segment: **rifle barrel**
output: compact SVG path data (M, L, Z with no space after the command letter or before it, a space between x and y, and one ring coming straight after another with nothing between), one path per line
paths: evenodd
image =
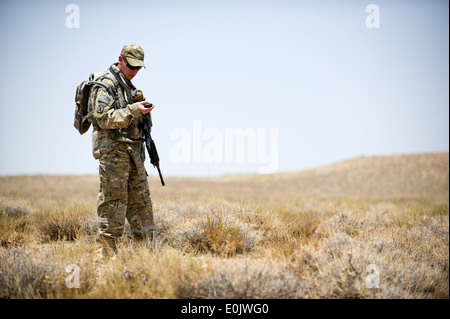
M160 170L159 165L156 166L158 171L162 186L165 186L165 183Z

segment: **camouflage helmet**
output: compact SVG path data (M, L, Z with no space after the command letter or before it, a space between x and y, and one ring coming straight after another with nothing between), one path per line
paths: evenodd
M125 58L130 65L135 66L140 66L146 68L144 62L144 53L143 49L139 46L134 44L128 44L123 47L121 52L121 56Z

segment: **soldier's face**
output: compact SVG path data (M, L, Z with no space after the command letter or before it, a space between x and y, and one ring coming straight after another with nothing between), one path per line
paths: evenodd
M139 71L141 69L132 69L127 66L127 62L124 60L122 56L119 56L119 61L118 68L123 72L125 76L128 80L132 80L136 75Z

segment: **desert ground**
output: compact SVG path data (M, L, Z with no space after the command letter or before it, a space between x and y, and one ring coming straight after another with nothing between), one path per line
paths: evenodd
M0 176L0 298L165 298L284 298L329 299L348 298L407 299L449 298L449 153L435 153L357 158L309 170L268 175L245 175L208 178L184 178L166 177L166 187L161 187L157 174L152 170L149 177L156 229L154 241L145 243L134 243L128 226L119 242L117 258L104 259L98 254L96 201L99 184L98 176Z

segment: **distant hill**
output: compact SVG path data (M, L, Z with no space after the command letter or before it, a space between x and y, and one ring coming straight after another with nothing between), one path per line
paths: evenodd
M303 171L262 176L243 177L236 177L227 179L239 183L256 183L255 187L271 188L278 193L287 194L337 196L400 197L418 197L431 196L448 198L449 192L449 153L436 153L432 154L422 154L387 156L363 157L339 162L331 165Z
M166 187L161 187L158 176L153 172L149 178L151 191L155 199L164 201L164 198L192 199L217 194L231 198L254 199L270 197L281 201L302 196L388 198L432 198L448 200L449 194L449 153L437 153L433 154L423 154L388 156L362 157L308 170L267 175L249 175L201 178L165 177ZM0 196L32 198L37 193L44 190L47 198L58 200L88 200L95 203L97 195L99 182L98 175L82 176L57 176L38 175L34 176L20 176L0 177Z

